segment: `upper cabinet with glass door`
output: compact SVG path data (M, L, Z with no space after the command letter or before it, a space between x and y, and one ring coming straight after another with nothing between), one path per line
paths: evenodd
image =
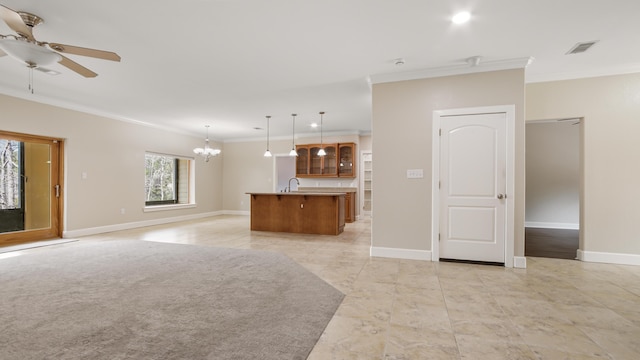
M297 145L296 149L299 155L296 164L297 165L296 172L297 177L310 178L333 177L355 177L355 169L353 165L355 161L355 143L334 144L315 144ZM327 154L319 157L318 153L322 146ZM300 155L305 153L305 157ZM346 162L341 160L346 159Z
M339 177L356 177L355 164L356 164L355 157L355 143L340 143L339 146Z
M296 146L296 150L298 154L296 161L296 177L309 177L309 147L304 147Z
M327 144L319 145L313 144L309 145L310 161L310 169L309 171L310 177L337 177L337 156L336 154L337 144ZM326 155L319 157L318 153L321 148L324 148Z

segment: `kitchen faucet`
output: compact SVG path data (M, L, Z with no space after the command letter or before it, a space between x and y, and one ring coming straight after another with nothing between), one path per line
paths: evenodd
M286 192L291 192L291 180L295 180L298 186L300 185L299 180L295 177L293 177L289 179L287 190Z

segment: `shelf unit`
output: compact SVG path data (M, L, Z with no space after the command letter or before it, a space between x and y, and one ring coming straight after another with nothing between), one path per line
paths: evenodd
M362 152L361 157L362 161L361 170L362 168L361 181L361 188L362 210L363 215L372 215L372 178L373 174L372 163L372 152Z

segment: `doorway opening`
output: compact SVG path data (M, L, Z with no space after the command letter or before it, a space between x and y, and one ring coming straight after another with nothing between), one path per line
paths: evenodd
M581 158L582 118L565 118L561 119L534 121L528 121L526 125L526 191L525 226L525 256L567 259L576 259L580 241L581 187Z
M289 184L289 179L296 177L296 158L288 155L275 155L275 171L274 192L281 192L288 188ZM296 191L298 186L296 182L294 182L290 185L292 186L291 191Z
M0 131L0 246L17 244L61 237L62 231L62 160L63 141L59 139Z

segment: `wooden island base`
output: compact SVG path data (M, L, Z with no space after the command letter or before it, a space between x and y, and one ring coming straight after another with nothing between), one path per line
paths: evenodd
M248 193L251 197L251 231L264 231L298 233L330 235L337 235L343 232L345 224L345 193L297 193Z

